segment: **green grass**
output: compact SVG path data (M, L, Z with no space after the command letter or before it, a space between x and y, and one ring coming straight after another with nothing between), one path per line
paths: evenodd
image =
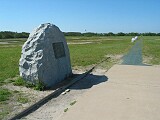
M16 86L25 86L26 84L26 82L20 77L19 77L12 83Z
M72 106L78 101L74 101L69 104Z
M0 83L2 83L5 79L9 78L13 78L14 77L18 74L19 74L18 69L18 65L21 51L21 47L19 46L15 46L17 47L0 47Z
M6 111L4 111L0 112L0 120L1 120L10 113L9 112L7 109Z
M115 36L101 37L96 36L98 37L94 36L95 37L86 37L82 36L78 37L67 36L66 39L68 43L75 43L86 42L90 42L97 43L103 41L112 40L110 41L115 41L119 40L117 41L122 40L129 40L133 37L127 36L123 37L125 36L121 37L123 36Z
M12 91L11 91L7 89L1 88L0 86L0 120L2 119L9 114L9 110L8 103L9 100L12 96Z
M72 67L75 66L85 66L89 65L94 64L100 61L105 55L110 54L121 54L126 52L130 46L130 38L128 37L86 37L76 37L76 40L78 38L79 41L86 40L104 40L99 43L79 45L69 45L70 53L71 57ZM18 66L21 53L21 47L19 43L22 41L25 41L17 38L17 42L19 40L20 42L18 42L16 46L14 42L14 46L12 46L12 44L0 45L0 85L6 84L4 82L5 79L16 77L19 73ZM72 41L75 37L71 37L67 37L67 41ZM8 40L9 41L11 41L11 39ZM3 41L7 41L7 40L3 40ZM15 38L14 41L16 41Z
M10 44L7 44L9 47L10 45L20 45L20 44L23 44L26 41L26 38L14 38L14 39L0 39L0 42L6 42ZM0 44L1 46L4 46L4 45ZM5 46L7 46L5 45Z
M144 38L143 36L143 54L145 57L152 58L149 62L149 64L158 65L160 65L160 36L157 37L156 35L156 37L150 36L147 37L146 35Z
M68 108L64 109L64 112L67 112L68 110Z
M132 44L130 43L130 39L128 40L105 40L99 43L91 44L75 45L69 45L70 50L71 60L72 66L85 66L95 64L100 61L106 56L104 55L112 55L123 54L127 52L130 47L131 49Z
M28 101L28 98L20 96L17 101L23 104L28 103L29 99Z
M71 61L72 67L77 66L86 66L98 63L99 62L103 59L104 59L106 55L113 55L124 54L132 47L133 43L130 42L130 41L132 37L130 36L118 36L112 37L114 36L108 37L76 37L68 36L70 37L66 37L68 43L73 42L79 43L80 42L90 41L93 43L89 44L69 44L69 46ZM12 43L12 39L1 39L2 42L7 41L11 44L0 44L0 86L7 83L3 81L9 78L13 78L20 74L19 73L18 66L21 53L21 46L19 45L22 45L26 39L13 39L13 41L17 41L19 42ZM152 64L160 64L160 37L156 37L152 36L154 37L143 37L143 41L144 45L143 48L143 52L145 56L151 56L153 59L149 62ZM19 83L20 81L19 82L14 84L22 84L24 83Z
M41 91L45 89L45 85L41 82L38 81L38 79L36 84L34 84L28 81L23 80L21 77L18 77L17 79L13 81L13 85L18 86L24 86L30 88L34 88L36 90L40 90Z
M10 91L7 89L0 88L0 102L8 100L11 95L12 95Z
M45 86L44 83L40 82L42 81L37 81L37 82L34 87L35 90L40 90L41 91L45 90Z
M6 89L0 87L0 120L5 118L6 119L5 117L10 113L13 111L15 111L14 104L18 102L19 102L19 105L18 106L22 106L21 105L29 102L29 100L26 95L25 95L19 91L14 90L14 91ZM15 106L17 107L17 105Z

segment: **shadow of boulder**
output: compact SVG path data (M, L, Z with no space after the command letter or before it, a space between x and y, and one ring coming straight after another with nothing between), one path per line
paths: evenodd
M98 75L88 74L86 77L80 80L71 86L69 89L76 89L74 90L79 89L77 90L82 89L88 89L95 85L97 85L104 82L108 81L108 78L104 75Z

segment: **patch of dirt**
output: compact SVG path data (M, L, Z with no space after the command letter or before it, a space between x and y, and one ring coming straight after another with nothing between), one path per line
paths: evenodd
M36 102L53 92L53 90L43 91L39 91L29 88L21 86L15 86L11 83L7 84L6 84L0 87L7 89L8 89L13 92L13 94L11 98L7 101L5 101L9 104L6 105L6 111L10 112L9 113L4 119L5 120L7 120L15 115L20 112L32 105ZM21 103L18 99L27 100L25 103Z
M105 57L110 57L115 64L121 64L123 61L122 57L124 56L120 54L117 55L108 55Z
M153 58L152 57L144 56L143 57L143 63L148 65L152 62L150 62Z
M154 65L152 66L160 68L160 65Z
M114 64L121 64L123 62L122 59L123 55L106 55L105 58L109 58L107 60L103 62L98 65L98 68L103 69L107 70L105 69L109 70Z
M121 64L123 62L122 59L123 55L106 55L105 58L109 58L108 59L98 64L98 66L96 66L96 69L100 69L102 70L105 69L103 70L108 70L115 64ZM76 73L74 74L79 73L80 74L85 72L89 70L97 64L92 64L94 65L90 65L83 67L85 66L74 66L73 69L73 73Z
M31 95L33 98L34 101L34 97L36 102L37 100L36 101L37 97L40 98L42 98L46 96L52 92L54 91L52 90L42 91L38 91L33 89L21 86L14 86L14 85L10 83L10 84L3 85L2 87L13 91L19 91L24 94L27 94L29 97Z
M66 44L90 44L94 42L92 42L69 42Z
M90 65L86 66L85 67L83 66L74 66L72 70L73 74L80 74L84 73L92 68L94 65Z
M2 47L6 47L4 48L9 47L16 47L18 45L13 45L10 44L6 45L0 46L0 48ZM21 44L20 46L22 46Z
M0 42L0 44L9 44L11 43L5 42Z

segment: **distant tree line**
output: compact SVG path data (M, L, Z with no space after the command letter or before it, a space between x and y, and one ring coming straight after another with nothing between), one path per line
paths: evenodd
M152 32L146 33L137 33L133 32L129 33L122 33L124 32L114 33L111 32L107 33L97 33L89 32L85 33L75 32L64 32L64 35L67 36L84 36L88 37L95 36L141 36L139 35L148 36L160 36L160 33L150 33ZM29 37L29 33L25 32L17 33L19 32L5 31L1 31L0 34L0 39L16 38L27 38Z
M30 33L24 32L19 33L17 32L5 31L1 31L0 34L0 39L4 39L13 38L28 38L29 34Z
M94 36L142 36L140 35L147 36L160 36L160 33L150 33L152 32L146 33L137 33L133 32L129 33L122 33L124 32L114 33L111 32L107 33L95 33L89 32L85 33L75 32L64 32L64 35L67 36L85 36L89 37Z

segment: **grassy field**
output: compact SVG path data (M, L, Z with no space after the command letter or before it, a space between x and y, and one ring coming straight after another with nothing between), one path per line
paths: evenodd
M146 57L146 59L148 58L147 62L148 64L155 65L160 65L160 36L156 37L158 36L152 37L154 36L150 36L148 37L142 37L143 41L143 55L145 59Z
M78 40L74 40L74 42L76 42L78 41L79 43L86 40L86 41L91 43L87 44L79 44L71 44L69 45L71 57L71 60L72 66L85 66L93 64L95 64L103 59L107 55L114 55L123 54L127 52L128 50L132 45L130 42L130 38L126 37L127 38L121 37L122 38L114 37L92 37L90 38L85 38ZM71 39L72 43L73 43L73 38L72 41Z
M130 42L130 38L132 37L67 37L67 42L72 44L69 44L70 53L71 59L72 67L77 66L85 66L94 64L102 60L105 56L105 55L118 54L123 54L128 51L128 50L132 45ZM26 39L17 39L10 40L12 39L5 39L7 40L2 40L0 41L7 42L9 43L7 44L0 44L0 84L4 84L4 80L8 78L12 78L19 74L18 67L19 60L21 52L21 46L24 42ZM82 43L87 41L90 41L90 44L73 44L74 43Z
M107 55L114 55L125 54L130 48L134 44L130 42L131 37L121 37L117 36L119 37L66 37L68 44L69 42L69 47L72 67L79 66L86 66L90 65L95 64L103 59ZM27 39L1 39L0 42L7 42L7 44L0 44L0 85L3 84L4 80L9 78L13 78L19 74L18 68L18 64L21 52L21 46L25 41ZM143 53L144 57L149 59L148 63L151 64L160 64L160 37L143 37Z
M120 55L122 56L128 52L128 50L135 44L130 42L132 37L124 36L126 37L76 37L68 36L70 37L66 37L67 42L69 46L71 61L72 67L74 68L78 66L85 67L95 64L101 61L107 57L108 56L115 56ZM0 114L0 119L3 119L6 115L10 113L10 106L6 106L9 102L9 100L13 100L13 98L19 103L25 103L29 100L20 93L16 91L12 91L7 89L2 88L2 84L3 85L14 81L15 77L19 75L18 66L19 61L21 53L21 48L26 39L0 39L0 109L1 107ZM147 60L146 63L154 65L159 65L160 63L160 37L142 37L143 41L143 57ZM114 64L111 60L106 62L106 64L111 64L110 66Z

